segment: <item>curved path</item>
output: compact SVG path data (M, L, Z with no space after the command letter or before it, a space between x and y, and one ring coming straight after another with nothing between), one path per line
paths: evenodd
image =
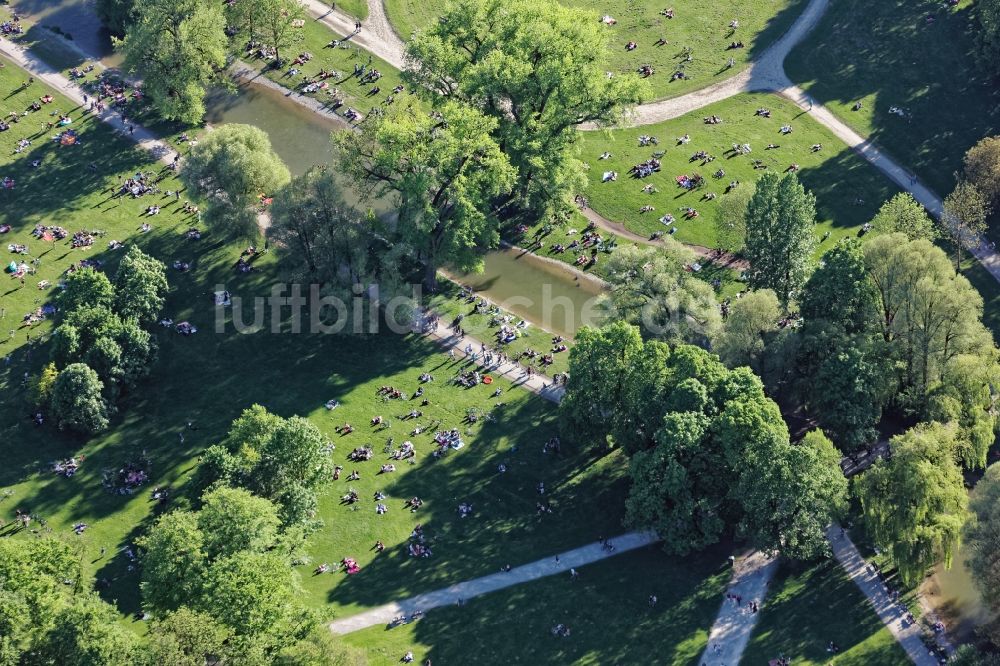
M685 95L638 106L628 119L632 125L646 125L670 120L741 93L755 91L775 93L787 98L827 128L862 157L905 191L909 191L933 216L940 219L943 211L942 198L923 183L910 171L876 147L872 141L861 136L792 82L784 71L784 62L789 53L816 27L828 8L830 0L810 0L809 4L785 34L765 50L761 57L746 70L726 80ZM383 0L368 0L372 36L364 33L352 39L397 67L403 68L405 45L392 28L386 16ZM1000 283L1000 256L983 237L979 242L968 246L970 252L996 280ZM334 29L349 32L354 19L332 11L318 0L304 0L308 10ZM586 209L584 213L601 228L637 242L650 244L649 239L628 231L625 227ZM580 125L582 130L597 129L593 124Z
M328 3L317 0L301 0L306 11L317 21L322 23L334 31L345 36L351 42L369 51L398 69L402 69L404 65L405 44L396 34L388 21L382 0L368 0L369 17L362 22L361 32L355 33L356 18L339 10L331 10Z

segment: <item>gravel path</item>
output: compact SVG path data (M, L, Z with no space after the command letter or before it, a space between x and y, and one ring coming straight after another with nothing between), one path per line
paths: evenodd
M700 662L704 666L734 666L739 663L760 614L752 610L750 604L754 602L763 607L768 586L777 571L779 560L755 551L736 561L732 579L727 589L727 594L740 599L726 597L709 634L708 644Z
M936 657L928 651L922 640L919 624L905 621L906 609L902 604L893 601L874 573L867 568L867 564L853 543L839 525L834 524L827 530L827 538L833 550L834 555L848 576L861 590L871 603L878 616L916 666L934 666L938 663Z
M308 14L351 42L369 51L398 69L403 69L405 45L394 32L386 16L382 0L368 0L369 17L362 22L361 32L354 34L356 18L338 10L331 10L329 4L316 0L303 0L303 4Z
M589 564L658 542L659 538L655 534L646 532L630 532L609 540L614 549L610 551L596 542L502 572L492 574L460 583L431 592L370 609L361 613L331 622L328 627L336 634L345 634L376 625L389 625L394 618L445 606L454 605L461 601L523 583L561 573L567 573L572 568L579 568Z

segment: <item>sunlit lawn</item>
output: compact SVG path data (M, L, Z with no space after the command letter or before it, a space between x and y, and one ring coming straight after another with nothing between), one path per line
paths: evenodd
M161 195L139 199L109 199L107 188L140 169L159 171L142 152L58 98L0 135L0 175L15 179L15 188L0 191L0 222L14 226L4 241L29 245L30 256L9 254L11 260L41 258L39 270L23 287L9 278L2 297L3 316L16 336L2 343L11 363L0 366L0 388L7 397L0 406L5 461L0 484L13 494L0 504L2 518L9 521L18 507L40 516L54 533L71 537L70 525L81 520L91 527L79 538L88 575L109 580L107 592L126 612L137 608L137 578L118 551L134 541L156 510L148 491L161 484L178 488L202 449L222 438L230 422L246 407L257 402L282 415L307 414L337 444L335 459L348 469L322 498L323 529L307 544L314 563L304 567L306 597L328 616L335 607L361 607L487 572L505 563L519 564L621 530L625 469L619 454L605 454L565 441L561 457L542 454L542 446L556 431L554 407L503 380L468 390L449 382L464 367L428 340L389 334L328 336L270 332L239 335L230 323L220 335L210 294L222 284L239 297L265 296L281 275L270 254L263 257L249 275L232 269L241 248L207 231L200 242L183 238L192 221ZM50 299L52 292L35 287L43 279L54 285L68 266L84 258L102 258L113 275L116 254L105 247L110 239L137 244L170 265L176 258L191 263L191 272L169 271L173 289L163 314L177 321L189 320L200 332L187 338L159 326L160 359L151 378L124 399L108 433L87 439L32 426L21 386L23 373L36 373L49 355L44 344L28 349L26 333L36 340L52 327L51 319L30 330L19 328L20 317ZM151 482L134 495L111 495L101 487L102 476L143 453L152 459ZM67 240L48 246L29 235L35 223L60 224L70 232L95 229L106 232L91 250L70 250ZM7 91L7 107L20 109L47 91L37 82L25 92L12 92L25 77L11 63L0 70L0 91ZM43 128L50 108L71 114L81 139L77 146L58 147ZM387 437L416 443L417 466L398 461L396 473L377 475ZM433 431L455 427L461 430L467 446L438 460L431 456ZM346 556L358 558L364 569L358 576L307 576L317 561L337 561ZM435 381L426 385L427 407L420 400L382 401L376 389L390 384L413 396L421 372L433 373ZM405 555L406 538L417 522L424 524L435 557L417 560ZM69 480L51 473L50 463L74 455L84 459L80 471ZM144 209L155 201L164 207L148 234L138 234ZM375 460L357 465L345 461L352 447L372 444ZM354 510L337 502L350 485L363 498ZM386 491L389 514L376 516L372 492ZM456 513L459 501L472 502L475 515L463 520ZM27 135L34 142L24 153L13 155L14 142ZM412 495L426 502L415 515L402 506ZM378 414L392 424L379 432L367 425ZM349 421L358 432L341 438L334 429ZM536 502L551 502L553 513L538 516ZM379 538L388 550L377 558L371 548ZM348 484L345 476L356 466L363 477ZM322 406L332 398L342 405L332 413ZM402 419L413 408L424 413L413 420ZM179 187L170 178L159 185L165 190ZM535 490L540 480L547 486L544 499ZM476 424L464 422L475 408ZM240 314L248 323L253 317L248 309Z
M587 195L592 209L638 233L668 232L670 227L659 221L664 214L674 215L677 241L711 247L717 247L716 213L730 182L739 181L738 187L751 189L763 171L754 168L752 160L761 160L768 170L783 173L794 163L800 166L798 174L804 186L816 196L818 223L814 231L818 242L828 230L832 236L819 245L820 252L830 248L841 237L854 234L899 189L833 135L790 102L772 94L740 94L677 119L653 125L602 132L586 132L581 143L581 159L589 165ZM627 173L635 165L650 159L657 152L662 150L661 171L641 180ZM700 189L686 190L678 185L675 178L700 174L706 181ZM752 154L734 156L730 149L734 143L751 145ZM717 158L708 164L689 159L699 150ZM638 137L644 135L656 137L660 145L640 147ZM700 215L694 220L684 220L684 208L693 207ZM702 118L713 115L723 118L722 124L706 125ZM604 172L618 172L617 182L602 182ZM755 116L757 108L770 108L771 118ZM792 134L781 134L781 126L792 126ZM658 191L650 195L642 190L649 184ZM677 138L688 135L691 142L680 145ZM645 205L655 206L653 212L639 213ZM722 178L713 177L720 168L726 173ZM612 153L608 160L599 159L604 152ZM811 147L819 143L823 149L813 152ZM708 192L717 195L714 200L706 200ZM769 143L780 147L768 151Z
M672 5L659 0L565 0L564 5L588 10L596 23L605 14L618 21L615 25L601 25L608 38L608 68L616 73L635 72L640 65L651 65L656 73L649 78L655 99L680 95L725 79L742 70L788 29L807 4L806 0L730 0L726 2L714 2L710 0L690 0ZM386 0L387 15L399 34L406 40L414 31L429 25L444 12L447 3L431 0ZM692 48L692 61L683 66L689 79L671 81L671 76L682 63L684 47ZM671 6L675 8L674 18L670 19L659 13ZM743 41L747 48L727 49L734 41ZM736 18L740 27L734 32L727 26ZM627 51L626 43L636 41L636 49ZM729 58L736 60L734 68L726 68ZM655 44L662 37L668 41L666 45Z

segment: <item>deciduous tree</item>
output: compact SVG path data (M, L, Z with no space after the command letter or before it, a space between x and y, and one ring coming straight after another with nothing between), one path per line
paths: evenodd
M926 209L914 199L908 191L898 194L883 204L871 222L874 232L878 234L901 233L911 240L921 239L934 240L939 234L934 222L927 213Z
M143 89L163 118L198 124L205 114L204 99L206 86L215 81L225 65L226 47L225 23L221 4L202 0L137 0L125 31L125 38L117 44L124 56L124 67L131 73L140 75L144 81Z
M590 122L608 126L621 120L629 108L649 96L649 86L634 73L606 76L606 36L596 14L566 7L558 3L540 3L529 0L460 0L448 6L441 20L417 35L407 47L409 80L436 106L447 100L457 100L479 108L498 122L489 129L518 172L515 203L539 216L554 202L560 201L580 180L580 166L570 150L578 139L577 124Z
M61 429L66 428L86 434L95 434L108 428L108 407L102 395L104 387L96 372L83 363L74 363L62 370L53 385L51 399L51 408L57 424Z
M955 249L955 271L961 270L962 249L966 247L974 248L980 244L982 235L987 231L987 220L990 214L990 207L987 199L973 183L965 181L959 181L955 189L945 198L942 222L952 238Z
M181 177L190 189L207 198L208 207L204 216L206 222L231 234L252 237L257 234L257 218L262 196L271 196L291 181L289 171L272 147L268 135L257 127L240 124L226 124L212 131L193 148L181 173Z
M982 139L965 153L964 162L964 176L966 180L976 186L993 210L1000 209L1000 135ZM998 10L998 21L1000 21L1000 10Z
M731 304L729 312L723 323L721 334L716 338L713 348L730 368L746 364L756 371L760 371L759 361L766 348L769 337L778 330L778 323L781 316L780 303L773 291L765 289L748 293Z
M633 246L620 248L608 259L607 278L612 288L607 304L611 319L619 319L639 325L645 335L671 342L685 342L705 345L718 334L721 324L721 315L714 291L707 283L694 277L688 266L695 261L695 255L669 237L663 247L653 248Z
M451 103L443 106L438 117L401 110L369 116L362 125L360 134L343 133L333 136L346 172L360 181L367 196L397 194L399 203L399 241L408 246L425 265L424 285L430 289L436 289L436 270L444 264L463 270L475 270L482 264L481 250L496 247L499 241L498 223L491 210L491 200L512 186L514 170L492 136L498 122L469 107Z
M967 518L968 499L960 469L954 461L954 428L937 424L919 426L893 438L891 442L893 454L890 462L879 461L861 476L856 485L856 493L862 505L866 527L877 546L890 555L906 584L913 585L921 579L928 568L940 560L950 567L953 553L960 543L962 528Z
M163 263L142 251L137 246L132 245L121 260L114 281L115 299L114 310L124 319L134 319L143 324L148 324L157 320L162 309L169 286L166 275L166 269Z
M814 247L815 197L804 189L794 174L779 175L766 172L758 182L747 207L746 224L747 232L745 253L750 264L747 276L749 285L756 289L771 288L784 306L808 277L811 265L811 255Z

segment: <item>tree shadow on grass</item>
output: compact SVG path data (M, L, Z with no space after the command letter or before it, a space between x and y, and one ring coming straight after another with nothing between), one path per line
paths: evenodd
M847 120L859 126L871 112L871 139L916 172L943 197L953 187L952 173L961 168L962 153L978 140L1000 129L1000 89L992 85L977 67L973 53L974 41L969 36L978 32L970 3L957 8L947 8L935 0L889 0L877 3L851 0L833 3L813 34L792 52L785 64L789 76L823 104L835 103L849 108L858 100L876 96L859 111L844 111L860 115L855 121L848 115ZM903 109L903 117L890 111L893 107Z
M747 663L763 663L780 655L790 657L793 663L805 660L817 663L827 662L831 655L825 650L831 641L841 649L838 663L895 664L905 662L905 655L891 638L887 642L866 644L874 635L886 630L863 594L845 574L834 559L810 563L785 563L777 579L771 584L769 597L762 609L759 622L744 657Z
M789 29L801 14L808 4L809 0L791 0L785 7L769 19L761 31L748 47L748 53L751 60L757 60L765 54L768 48L775 44Z
M730 572L724 558L728 551L720 547L686 558L669 558L655 545L581 568L578 581L564 573L469 600L464 606L434 609L413 625L392 629L374 627L346 639L392 659L411 648L435 663L527 663L694 664L706 645L708 630L722 600L722 593ZM571 631L568 637L553 636L550 629L561 623ZM650 595L656 595L659 601L652 609L647 602Z
M611 536L620 533L626 487L623 457L565 445L560 456L542 453L543 444L556 432L554 411L538 398L530 397L510 404L466 443L466 450L448 452L444 459L426 458L384 488L392 512L405 512L404 500L417 495L424 503L407 524L407 530L420 523L433 554L429 559L409 556L405 537L365 566L361 575L339 578L329 590L327 600L338 605L373 606L458 581L498 571L504 564L518 565L595 541L600 535ZM456 510L461 502L473 505L473 515L462 519ZM373 511L371 496L361 492L361 512ZM552 506L552 513L539 513L537 503ZM538 482L544 483L545 494L538 493ZM375 462L381 464L383 456L376 454ZM498 471L502 463L507 471ZM343 554L357 557L360 553Z

